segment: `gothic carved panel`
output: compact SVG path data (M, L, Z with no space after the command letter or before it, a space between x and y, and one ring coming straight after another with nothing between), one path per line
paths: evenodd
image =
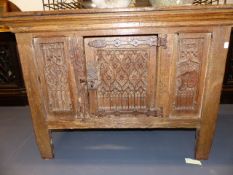
M175 98L173 104L173 110L177 112L196 112L199 110L200 102L199 102L202 95L203 86L203 82L201 82L201 76L205 76L204 75L205 62L206 58L204 49L206 49L207 40L205 35L196 35L198 36L192 35L185 35L179 38L178 47L178 56L176 62L176 71L175 88L176 86L175 93Z
M44 74L47 86L49 105L49 107L50 111L55 112L61 112L70 111L72 110L71 97L68 80L68 69L65 58L64 47L64 43L62 42L59 42L55 43L44 43L40 45L41 50L43 54L44 64Z
M66 117L70 116L73 117L75 111L77 111L76 106L77 101L76 88L72 67L70 66L72 57L72 52L71 45L70 41L68 37L39 37L34 39L34 44L37 58L35 62L38 68L38 77L41 84L42 95L44 95L45 102L47 111L53 116L58 116L54 114L62 114L66 113L67 115Z
M138 113L148 111L148 115L152 115L156 116L159 115L154 103L155 91L155 78L156 60L156 56L157 36L151 36L149 37L119 37L97 38L91 39L86 42L86 53L87 63L88 89L96 92L96 100L97 112L102 115L108 113L120 114L133 113L137 114ZM90 99L91 102L93 99Z
M123 50L117 50L111 49L109 50L97 50L96 58L97 62L97 70L98 80L97 96L99 104L98 105L100 110L119 110L135 110L146 109L146 100L148 85L147 81L148 73L147 63L149 59L149 53L145 50L137 50L133 49Z

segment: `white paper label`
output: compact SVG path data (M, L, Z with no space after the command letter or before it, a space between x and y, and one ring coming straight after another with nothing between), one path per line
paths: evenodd
M193 159L187 158L185 158L185 160L186 164L190 164L197 165L201 166L202 165L201 161Z

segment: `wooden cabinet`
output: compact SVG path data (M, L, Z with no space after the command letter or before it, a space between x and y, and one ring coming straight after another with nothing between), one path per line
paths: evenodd
M21 13L7 14L2 20L16 33L19 51L30 104L37 142L43 158L53 158L50 133L54 129L81 129L116 128L120 129L131 128L193 128L197 130L196 153L196 159L208 159L215 127L226 59L227 51L223 44L229 41L230 33L233 23L233 7L229 6L216 7L175 7L167 9L140 8L124 9L106 9L51 12Z

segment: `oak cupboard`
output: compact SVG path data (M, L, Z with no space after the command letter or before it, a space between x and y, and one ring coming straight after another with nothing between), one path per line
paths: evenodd
M209 154L214 134L227 53L227 47L233 22L233 6L229 5L221 6L202 6L154 8L102 9L97 9L66 11L6 13L1 20L16 34L23 72L32 115L33 123L37 141L42 157L46 159L54 158L50 133L54 129L86 129L99 128L103 129L114 128L196 128L196 144L195 155L197 159L207 159Z

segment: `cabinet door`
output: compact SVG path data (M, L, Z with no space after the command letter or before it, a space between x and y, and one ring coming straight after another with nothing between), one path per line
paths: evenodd
M188 116L199 117L200 115L201 102L203 97L203 93L205 86L205 81L206 77L207 63L209 49L211 37L210 33L187 33L183 34L179 34L177 37L177 44L178 42L177 48L175 64L174 81L174 86L172 108L172 115L176 117L184 117Z
M72 118L77 117L78 107L78 95L75 75L73 67L71 63L73 55L72 51L73 51L70 37L40 37L38 38L34 38L35 56L35 60L37 64L38 76L42 90L42 94L44 97L44 103L49 117L51 118L61 116L59 117Z
M97 115L109 115L111 114L115 115L126 114L128 115L143 114L155 116L159 115L159 111L156 107L155 101L156 85L156 66L157 36L133 36L131 37L109 37L85 38L85 51L87 66L87 75L90 109L91 113Z

